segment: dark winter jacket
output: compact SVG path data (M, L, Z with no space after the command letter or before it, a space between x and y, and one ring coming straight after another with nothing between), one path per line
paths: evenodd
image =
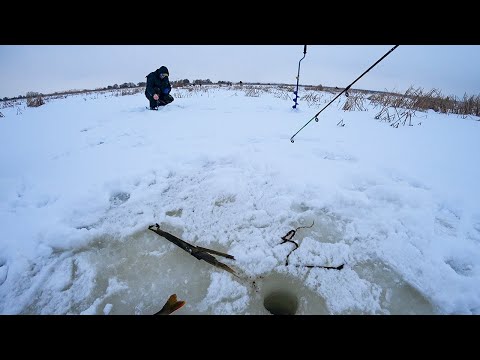
M165 73L169 73L167 68L164 65L155 71L150 73L147 77L146 88L145 93L150 96L154 96L152 95L157 94L162 98L169 94L171 90L171 85L168 76L161 79L159 74Z

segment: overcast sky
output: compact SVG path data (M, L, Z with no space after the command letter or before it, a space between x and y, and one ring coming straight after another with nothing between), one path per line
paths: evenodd
M291 83L295 85L299 61L303 55L303 45L105 45L0 45L0 98L22 95L29 91L48 93L65 90L80 89L92 89L109 85L144 81L147 74L163 65L169 67L171 80L188 79L208 79L214 81ZM433 88L441 90L443 94L461 96L465 93L476 96L480 91L480 45L400 45L352 87L366 89L404 91L411 85L429 90ZM306 57L301 61L300 84L346 87L395 45L308 45Z

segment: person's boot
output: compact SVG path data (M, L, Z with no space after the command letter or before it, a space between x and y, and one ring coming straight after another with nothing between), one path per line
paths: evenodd
M156 101L150 101L150 110L158 110L158 106Z
M172 95L168 94L165 99L166 104L168 104L172 102L173 102L174 99Z

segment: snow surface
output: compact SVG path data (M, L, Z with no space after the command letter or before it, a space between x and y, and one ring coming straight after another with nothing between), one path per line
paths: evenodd
M342 111L343 95L290 142L290 138L335 95L323 92L319 103L308 103L303 96L309 92L301 88L298 109L292 109L292 93L272 86L244 87L205 87L173 90L174 102L158 111L146 110L147 100L142 93L119 97L120 92L91 93L50 100L38 109L19 105L1 109L0 132L0 314L152 314L158 311L173 292L186 303L176 314L270 314L263 306L263 298L273 289L285 289L298 297L298 314L480 314L480 166L480 123L477 119L427 112L412 118L412 126L393 127L374 118L379 109L365 101L367 111ZM157 222L161 228L190 243L234 255L235 260L216 257L239 272L239 278L195 258L147 228ZM287 255L295 247L280 238L300 226L293 239L300 245L289 257L289 266L284 266ZM303 265L338 266L345 263L343 270L308 268Z

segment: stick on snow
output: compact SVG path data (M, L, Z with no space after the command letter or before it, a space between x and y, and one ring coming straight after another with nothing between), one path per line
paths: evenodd
M160 226L156 223L155 225L151 225L147 228L168 240L184 250L199 260L203 260L209 263L214 266L224 270L238 277L234 270L225 264L218 261L215 257L209 254L219 255L227 258L235 260L233 256L228 254L223 253L213 250L205 248L192 245L177 237L171 234L160 229Z

